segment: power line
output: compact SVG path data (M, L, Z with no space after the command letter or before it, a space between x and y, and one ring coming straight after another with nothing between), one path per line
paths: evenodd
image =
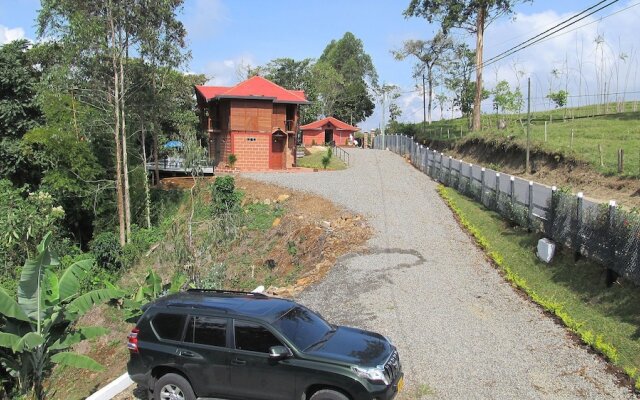
M511 49L498 55L483 63L481 67L483 68L489 65L491 65L507 57L527 48L532 46L553 35L565 29L590 16L616 3L621 0L613 0L612 2L608 3L574 21L569 24L554 31L546 34L542 33L524 42L517 46L515 46ZM541 35L545 35L541 37ZM533 41L531 40L536 39Z
M618 2L620 0L614 0L610 3L606 4L573 22L550 33L550 31L564 24L610 0L603 0L586 9L558 24L506 51L483 62L482 67L488 66L520 51L539 43L544 42L580 29L591 24L596 23L634 7L640 5L640 2L636 3L600 18L596 21L592 21L565 32L559 33L584 19ZM586 95L572 95L566 96L570 98L599 97L605 95L615 95L638 94L640 91L633 91L631 92L626 92ZM401 94L418 93L422 90L419 88L411 90L404 90L399 93ZM548 99L545 97L539 97L535 100ZM475 66L470 72L471 73L479 67ZM545 36L540 38L543 34Z
M559 34L553 37L547 38L538 43L543 43L556 38L575 31L592 24L601 22L603 20L637 6L640 5L640 2L638 2L612 13L602 17L596 20L586 23L568 31Z
M588 8L583 10L577 14L574 15L569 18L564 20L548 29L517 45L485 61L484 63L487 63L517 48L522 46L527 43L565 24L585 13L598 6L610 0L601 0L601 1L592 6Z

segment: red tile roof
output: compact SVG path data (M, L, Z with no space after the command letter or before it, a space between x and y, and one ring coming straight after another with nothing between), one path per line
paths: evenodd
M336 129L341 130L351 131L355 132L360 130L358 127L352 126L333 117L328 117L321 120L317 121L311 123L300 127L301 130L319 130L323 128L326 124L331 123Z
M233 87L209 86L195 86L196 93L200 95L207 101L214 99L235 98L246 98L272 100L277 103L287 103L308 104L304 92L300 90L288 90L260 76L255 76L245 81L244 81Z

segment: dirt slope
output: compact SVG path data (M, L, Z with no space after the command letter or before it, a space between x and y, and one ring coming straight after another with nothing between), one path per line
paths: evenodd
M561 154L545 152L539 149L535 149L531 152L532 168L532 174L525 174L525 150L507 138L500 140L493 138L489 140L474 138L455 143L435 141L426 141L426 145L459 159L483 166L526 179L532 180L552 186L565 187L571 188L573 192L583 191L586 197L607 203L611 199L628 208L640 207L640 180L631 178L624 178L613 176L605 176L592 169L587 163L565 157Z
M285 297L298 293L306 286L322 278L334 264L337 258L350 251L360 249L371 235L371 230L361 216L349 212L321 197L243 178L236 177L236 187L245 192L244 203L276 203L284 209L283 215L268 230L248 232L230 246L227 252L217 255L218 260L228 262L225 283L225 289L247 289L243 285L265 284L264 280L269 276L274 285L269 288L269 292ZM109 334L89 343L84 343L75 350L97 360L105 367L105 371L99 373L72 369L56 369L48 385L55 391L51 398L69 400L83 398L123 373L127 363L126 337L133 326L122 320L122 311L112 306L101 306L79 321L82 326L104 326L111 330ZM144 278L148 267L154 268L167 282L177 266L166 265L156 251L126 274L121 283L140 281ZM167 188L190 188L192 184L191 178L170 178L162 183ZM121 400L135 398L133 387L117 398ZM264 265L266 260L273 260L275 267L271 269Z

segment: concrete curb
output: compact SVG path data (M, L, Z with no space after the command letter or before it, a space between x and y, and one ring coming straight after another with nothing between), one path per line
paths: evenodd
M134 383L129 377L128 373L124 373L124 374L114 380L93 394L89 396L86 400L111 400L115 396L119 394L130 386Z

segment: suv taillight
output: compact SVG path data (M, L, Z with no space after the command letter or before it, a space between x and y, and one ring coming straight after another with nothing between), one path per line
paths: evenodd
M138 353L138 336L139 330L138 328L134 328L128 336L128 342L127 346L131 353Z

